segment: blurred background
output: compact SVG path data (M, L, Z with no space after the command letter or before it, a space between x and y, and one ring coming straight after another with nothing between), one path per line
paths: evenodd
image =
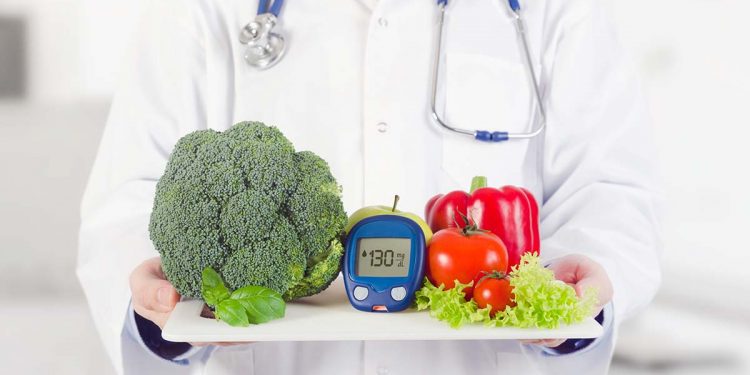
M665 191L663 286L653 304L643 314L623 325L611 374L750 374L750 280L747 276L750 254L743 233L750 224L750 171L746 164L750 157L750 122L745 110L750 98L750 23L746 20L750 5L746 0L612 0L621 39L640 73L651 106L661 154L659 160ZM0 368L6 373L105 374L113 373L92 325L87 307L74 273L79 220L78 206L118 78L118 68L144 0L0 0L0 323Z

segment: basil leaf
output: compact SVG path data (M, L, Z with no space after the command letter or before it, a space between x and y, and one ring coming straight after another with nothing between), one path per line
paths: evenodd
M275 319L284 317L285 311L285 302L280 294L268 288L257 286L246 286L236 290L231 294L230 299L237 301L245 308L250 323L257 324L266 322Z
M214 307L218 306L223 301L229 298L229 291L223 282L219 274L211 267L205 267L202 273L202 283L201 290L203 298L207 305Z
M249 325L248 316L242 304L235 300L229 299L225 299L218 304L216 308L215 314L217 318L224 321L231 326L238 327L246 327Z

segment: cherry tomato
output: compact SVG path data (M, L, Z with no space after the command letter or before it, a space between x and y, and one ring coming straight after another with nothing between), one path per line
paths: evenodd
M515 305L513 293L513 289L507 277L499 278L491 275L480 279L474 290L473 297L479 308L484 308L491 304L490 315L494 317L497 312L505 310L506 307Z
M437 232L433 237L427 251L427 276L432 283L437 286L444 283L446 290L455 287L455 279L464 284L474 280L484 272L490 272L496 270L505 270L508 262L508 254L505 246L499 237L491 233L473 229L447 228ZM464 289L467 300L472 296L472 288Z

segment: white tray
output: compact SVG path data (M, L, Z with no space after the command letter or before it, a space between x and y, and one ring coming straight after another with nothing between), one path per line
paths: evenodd
M285 318L247 327L232 327L224 323L200 316L203 305L202 300L186 300L178 303L161 333L163 338L170 341L185 342L235 342L258 341L317 341L350 340L464 340L574 338L595 338L602 334L602 328L592 317L579 324L550 329L492 328L479 324L467 325L455 330L445 323L430 317L428 312L411 309L395 313L369 313L356 310L349 304L342 282L340 278L325 291L318 295L287 303Z

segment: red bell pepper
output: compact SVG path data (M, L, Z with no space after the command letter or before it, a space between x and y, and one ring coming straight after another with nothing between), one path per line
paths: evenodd
M480 176L473 179L470 193L459 191L436 195L427 202L425 210L425 217L428 224L434 232L451 227L463 227L469 224L464 221L462 215L466 216L480 228L496 234L504 243L508 251L508 267L505 272L509 272L511 268L519 263L522 254L528 252L539 252L540 248L539 221L538 205L532 193L522 187L506 186L498 189L486 186L487 182L486 178Z

